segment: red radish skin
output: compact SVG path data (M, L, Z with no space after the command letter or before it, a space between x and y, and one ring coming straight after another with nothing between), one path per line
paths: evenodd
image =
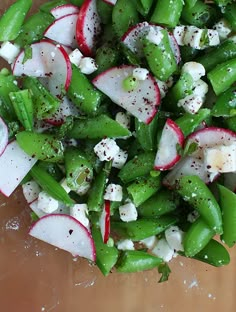
M70 4L66 4L55 7L49 12L57 19L67 15L77 13L79 12L79 8L77 6Z
M104 0L102 1L110 5L114 6L116 4L117 0Z
M0 116L0 157L3 154L7 146L8 142L8 128L3 119Z
M100 219L100 227L103 240L104 243L106 244L108 241L110 234L110 201L106 200L105 201L102 213Z
M96 0L85 0L80 8L80 10L77 22L76 31L76 37L78 44L79 47L84 56L91 56L93 55L93 51L97 40L98 35L100 34L101 28L101 22L97 10Z
M51 214L44 216L34 223L29 230L30 235L54 246L69 252L75 256L78 256L86 258L92 261L96 261L96 254L94 242L92 237L90 233L85 226L82 225L79 221L72 217L68 215L64 214Z
M146 22L142 22L135 25L128 29L128 30L123 36L121 40L123 44L127 46L132 52L136 54L140 57L144 57L142 41L141 39L148 34L150 27L153 27L158 29L159 30L164 29L164 27L159 25L153 24ZM181 60L181 56L178 44L177 44L176 40L171 32L168 32L169 36L169 39L172 50L175 56L176 61L178 64Z
M96 77L92 81L96 88L97 88L105 94L115 103L125 109L131 114L147 124L151 122L157 112L160 101L160 93L158 85L154 78L151 74L148 74L147 79L137 82L139 83L138 87L131 91L125 91L123 87L123 80L129 76L132 76L133 70L138 67L127 65L122 65L124 66L110 68Z
M171 119L167 119L162 133L157 151L154 167L157 170L167 170L171 168L180 160L181 156L178 154L177 145L178 144L182 147L183 147L184 141L184 137L183 133L176 123L172 120Z
M50 25L48 27L45 31L44 34L45 37L54 41L60 44L71 47L73 49L77 47L76 34L76 25L78 17L78 13L73 13L61 17L57 19Z
M32 49L32 58L23 63L25 53L22 50L16 59L16 60L13 66L13 75L18 76L25 76L42 77L42 82L47 85L52 94L56 96L60 96L62 89L68 90L70 84L72 73L71 65L69 57L67 53L62 46L54 44L50 39L44 39L36 43L34 43L30 46Z

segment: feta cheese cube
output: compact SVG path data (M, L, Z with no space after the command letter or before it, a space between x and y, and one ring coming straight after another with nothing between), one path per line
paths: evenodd
M130 127L130 115L126 113L122 112L118 112L115 117L115 120L121 125L125 128L129 129Z
M202 80L200 79L194 82L193 90L193 93L194 95L202 97L204 100L205 98L206 93L207 95L208 89L208 84Z
M232 172L236 171L236 143L232 143L234 144L226 145L228 146L222 145L212 147L208 147L204 149L204 160L205 166L208 172L220 172L224 173L228 172Z
M116 245L117 245L117 249L122 250L134 250L135 248L134 249L134 244L132 240L128 239L125 239L118 241Z
M0 49L0 56L4 59L10 64L12 64L15 60L20 51L20 47L19 46L8 41L4 42L3 42Z
M90 228L89 221L88 217L87 219L88 212L88 208L87 204L76 204L71 207L70 208L70 215L81 223L88 229Z
M163 238L159 240L158 241L152 250L151 249L152 254L156 255L158 257L162 258L165 262L169 262L173 257L175 252L174 253L174 249L171 248L167 242L168 241L164 238Z
M122 200L123 194L122 186L117 184L108 184L105 191L104 198L106 200L114 201L118 201L118 202Z
M160 79L155 78L156 81L158 85L160 93L161 99L163 99L166 95L168 91L168 86L166 82L164 81L158 80Z
M158 30L153 27L150 27L149 31L146 37L150 42L155 44L158 45L159 45L164 36L163 36L162 32Z
M202 76L205 76L205 69L203 65L197 62L190 61L192 62L187 62L183 65L182 69L182 73L187 73L191 75L194 81L198 81Z
M119 209L120 219L125 222L128 222L137 220L138 215L137 210L135 206L132 202L129 202L119 207Z
M200 109L203 104L203 98L200 96L192 95L188 95L183 99L179 100L177 104L178 107L183 107L183 109L187 112L191 114L193 114L197 113L199 109Z
M38 206L37 204L38 209L39 209L46 213L51 213L55 211L59 208L59 202L44 191L43 191L39 193L38 200Z
M94 151L100 160L101 161L109 161L112 159L119 153L120 149L118 145L116 144L115 140L108 138L104 139L103 139L94 147Z
M231 28L225 19L221 19L220 21L216 23L213 27L213 29L217 31L219 36L220 40L222 40L226 39L231 32L232 30Z
M170 247L176 251L184 251L183 244L184 232L177 226L170 226L165 232L165 236L166 240Z
M145 247L149 248L147 249L152 249L155 245L157 243L157 239L155 235L153 236L151 236L144 239L140 241L141 243L145 245Z
M98 67L97 66L94 59L90 57L83 57L80 62L78 68L79 66L80 70L83 74L87 74L88 75L96 71Z
M36 181L32 180L22 185L23 194L27 202L27 203L31 203L37 199L39 194L41 190L40 186L38 185Z
M208 29L207 32L209 42L208 45L211 46L216 46L220 44L220 40L219 35L217 31L213 29Z
M142 81L146 80L147 76L148 78L149 71L145 68L135 68L133 71L133 77L137 79L138 80Z
M186 30L186 26L182 25L178 26L176 26L173 31L173 34L175 38L177 43L179 44L177 45L183 46L184 44L184 38Z
M72 51L69 55L70 62L77 66L79 66L80 63L82 58L83 58L83 54L81 53L79 49L76 49Z
M113 167L120 169L123 167L126 162L128 157L128 153L127 151L123 151L121 148L118 153L118 155L117 153L113 159L112 166Z
M202 38L204 35L205 31L204 29L200 29L194 26L186 26L185 34L183 40L184 45L186 45L196 49L201 49L203 48L202 43Z

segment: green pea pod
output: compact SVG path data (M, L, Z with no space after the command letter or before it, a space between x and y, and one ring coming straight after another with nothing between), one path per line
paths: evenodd
M232 116L234 117L226 118L225 121L227 128L228 128L233 131L236 132L236 116Z
M43 169L36 165L31 169L30 173L34 180L41 186L44 191L57 200L65 204L66 205L70 206L74 204L74 202L67 193L61 185L48 173Z
M70 4L71 2L74 6L75 5L79 7L83 4L84 0L70 0Z
M222 210L223 228L223 233L221 237L222 240L230 247L232 247L236 242L236 194L227 188L221 185L218 185L219 192L220 198L220 205Z
M153 152L145 152L147 153L143 153L136 156L132 159L127 162L121 169L118 175L118 176L122 181L123 183L127 183L132 181L139 177L141 177L149 174L152 169L153 171L155 157L155 153Z
M153 3L153 0L137 0L136 2L136 6L137 10L142 16L146 17L150 11Z
M222 234L222 220L221 211L219 206L214 196L209 189L201 179L197 176L182 176L179 180L177 188L177 191L183 198L186 201L196 209L202 217L211 230L218 234Z
M60 162L63 160L64 156L64 148L62 142L54 137L54 136L49 134L37 133L26 131L21 131L23 132L19 132L16 136L16 139L19 145L27 154L40 160L48 161L53 162Z
M125 32L129 29L130 26L134 25L139 22L139 18L138 13L136 9L135 1L133 0L128 1L124 0L118 0L113 8L112 17L113 27L118 37L119 37L123 36Z
M95 58L97 66L98 64L98 69L96 72L96 74L98 74L114 66L118 63L119 53L120 52L116 49L107 45L102 45L104 46L99 47L96 52L96 56Z
M1 17L0 20L0 30L1 28L0 37L0 41L10 41L15 39L18 35L20 31L22 25L24 21L25 17L32 5L32 0L18 0L10 6Z
M217 97L215 105L213 106L211 111L211 115L215 117L231 117L235 115L236 115L236 89L235 85L224 92L218 97Z
M68 97L72 100L75 105L78 106L81 111L89 115L91 115L95 114L100 104L102 98L102 94L95 88L84 74L82 74L78 67L73 64L72 65L72 77L71 82L69 88L67 92Z
M214 92L218 95L227 90L236 80L236 58L234 58L218 65L218 66L210 71L207 76L210 81L213 88Z
M65 154L65 161L66 181L68 186L73 190L79 193L87 191L90 186L93 176L93 169L91 164L88 160L86 156L82 151L77 148L71 147L70 147L66 149Z
M220 267L229 264L230 260L230 256L228 252L224 246L217 241L213 239L211 239L209 243L198 253L194 256L192 257L195 259L200 261L205 262L216 267Z
M186 233L184 237L184 241L183 242L185 255L188 257L192 257L199 253L210 241L214 235L215 234L213 230L209 228L209 227L202 218L199 217L190 227Z
M159 79L163 81L166 81L173 73L177 71L177 65L176 60L171 47L169 39L168 32L166 29L164 29L160 31L163 36L159 44L157 45L150 41L146 38L143 39L144 45L143 49L146 59L153 74Z
M189 46L181 46L179 47L180 49L181 59L183 63L185 63L191 61L196 58L199 52L200 51L196 49Z
M157 145L157 139L156 139L158 123L158 114L156 114L152 121L148 124L146 124L140 121L136 118L135 119L135 130L137 139L141 146L145 151L151 151L156 149Z
M161 185L161 176L159 175L160 176L155 176L143 177L139 178L127 187L128 194L130 195L135 206L137 207L140 205L153 195L160 189Z
M56 7L64 4L67 4L67 1L63 0L53 0L51 1L47 1L47 2L42 4L39 8L40 8L40 11L48 13L50 13L51 10ZM71 3L74 1L70 1Z
M173 27L177 26L178 23L180 18L183 7L184 2L182 0L178 0L172 1L174 0L158 0L154 11L151 17L151 18L150 22L164 25L168 27Z
M147 253L148 252L137 250L125 250L127 251L123 251L116 265L116 271L118 272L127 273L138 272L146 270L149 270L159 266L163 261L161 258L152 255Z
M229 23L233 30L236 31L236 4L234 3L232 3L228 5L224 8L223 14L225 18Z
M111 22L112 18L112 12L113 8L112 5L109 4L102 0L97 0L96 2L97 6L97 10L99 15L101 19L102 24L109 24Z
M24 47L33 43L34 42L38 41L43 38L44 32L49 25L54 21L54 17L51 14L42 12L38 12L28 18L24 24L22 25L20 33L15 40L15 43L19 45L20 47Z
M133 240L134 241L139 241L148 237L162 233L164 231L170 226L176 223L177 221L178 220L174 217L170 216L161 216L160 218L156 219L140 219L135 221L127 222L119 221L115 221L111 222L111 227L112 231L113 231L123 238L128 238Z
M99 268L105 277L106 276L107 276L116 263L118 258L118 250L113 246L111 247L106 244L104 244L102 238L100 229L93 225L92 230L92 236L94 240L96 251L96 263Z
M169 190L162 189L155 194L138 207L138 214L140 217L149 218L156 218L173 211L176 209L179 203L179 199L174 192L170 192Z
M38 161L37 166L44 170L45 171L51 176L58 182L59 182L64 178L64 174L59 166L55 163L48 162L42 161Z
M68 136L71 138L80 139L102 139L105 137L112 137L112 138L128 136L130 135L130 131L129 130L125 128L117 122L106 115L103 115L103 114L96 117L83 119L78 119L74 121L74 125L71 131L68 132Z

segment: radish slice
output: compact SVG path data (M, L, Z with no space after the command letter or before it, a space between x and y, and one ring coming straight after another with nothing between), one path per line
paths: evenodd
M178 143L182 147L184 142L184 137L183 133L176 123L172 120L168 118L163 129L162 133L158 147L154 164L154 168L157 170L167 170L171 168L178 162L181 157L178 153L177 146Z
M199 159L189 156L186 157L181 159L172 169L163 179L163 185L167 186L169 188L173 188L179 179L183 176L190 175L194 175L199 176L206 184L210 183L216 179L219 175L218 173L213 173L213 174L206 171L205 165L203 161Z
M48 123L55 126L59 126L62 125L65 121L66 117L71 116L77 116L79 115L79 111L77 107L66 97L64 97L58 109L57 110L50 118L44 120Z
M207 127L209 128L204 128L194 132L187 139L185 145L189 145L195 142L197 146L197 150L192 153L191 156L196 157L203 159L204 149L207 148L216 146L221 145L226 145L224 146L230 145L234 143L236 143L236 133L227 129L223 128L215 127Z
M57 19L45 30L44 35L45 37L57 42L60 44L71 47L73 49L77 47L76 34L76 25L78 17L78 13L74 13L64 16L63 16Z
M79 47L82 53L86 56L91 56L93 55L93 51L97 40L97 38L101 31L101 21L99 16L97 10L96 0L85 0L80 8L80 10L77 22L76 31L76 36Z
M61 46L55 44L49 40L45 39L31 45L32 53L32 58L24 62L25 52L23 51L19 54L14 64L13 69L13 75L18 76L24 76L24 75L36 77L47 77L43 78L47 83L50 90L53 95L59 96L65 88L66 91L69 86L71 80L72 72L71 65L68 54L66 52Z
M21 149L16 141L12 141L14 142L9 143L0 158L0 192L4 194L5 196L9 197L27 174L38 160L29 156Z
M116 4L117 0L104 0L102 1L106 3L114 6Z
M106 200L105 201L102 213L100 219L100 227L103 240L104 243L106 244L109 238L110 232L110 201Z
M49 12L57 19L58 19L64 16L71 14L77 13L79 12L79 8L77 6L70 4L66 4L58 6L54 8Z
M80 256L86 258L90 260L95 261L96 257L94 242L91 235L87 229L78 221L74 218L68 215L62 214L51 214L43 217L33 224L29 231L30 235L43 241L59 248L67 251L76 256Z
M2 155L6 148L8 143L8 128L7 126L1 117L0 118L0 156Z
M138 84L137 87L130 91L126 91L123 86L123 82L128 76L133 77L133 70L138 67L133 66L125 65L123 66L110 68L93 79L93 84L101 91L105 94L115 103L125 109L130 113L141 121L149 124L157 112L157 108L160 103L160 94L158 86L154 78L149 73L146 79L141 81L137 81Z
M144 57L143 49L142 38L148 35L150 28L152 27L159 31L163 29L164 29L164 27L146 22L141 22L130 28L123 36L121 40L123 43L125 45L134 53L140 57ZM175 38L171 32L168 32L169 35L169 39L172 50L175 56L176 61L178 64L181 60L181 56L178 44L177 43Z

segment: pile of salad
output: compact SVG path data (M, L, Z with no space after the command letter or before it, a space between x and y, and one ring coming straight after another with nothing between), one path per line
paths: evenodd
M20 184L31 211L32 224L29 230L29 235L95 263L105 276L111 271L124 272L134 272L156 268L162 274L160 281L167 280L170 272L168 262L177 256L190 257L217 267L230 263L228 248L234 246L236 239L236 7L236 1L224 0L205 1L197 0L116 0L97 0L45 1L34 15L28 14L33 0L17 0L0 16L0 56L11 65L0 70L0 192L9 197Z

